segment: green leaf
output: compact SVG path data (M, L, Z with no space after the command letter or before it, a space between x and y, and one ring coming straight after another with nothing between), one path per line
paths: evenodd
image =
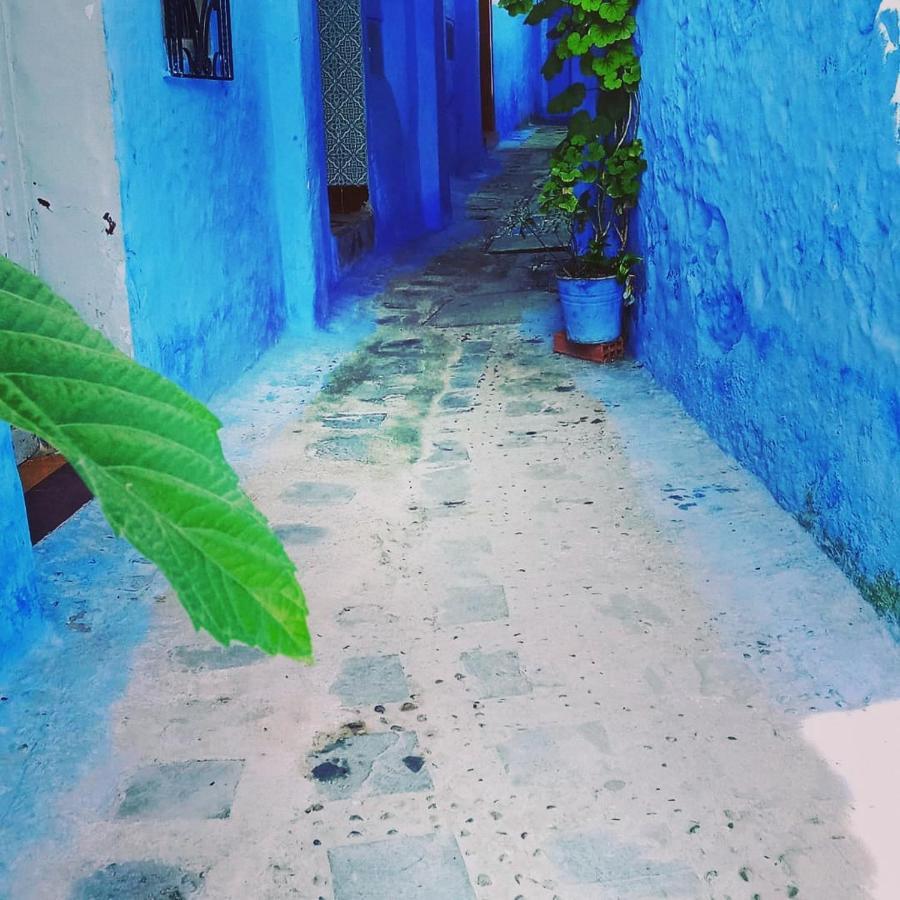
M565 61L555 53L551 53L547 58L543 65L541 70L544 78L549 81L553 79L561 73L565 65Z
M536 25L551 17L561 10L564 4L564 0L538 0L525 19L525 23L529 25Z
M577 137L579 140L579 144L583 145L590 141L594 141L597 136L597 131L595 121L586 110L581 110L572 116L569 122L568 129L568 136L570 141L574 142Z
M32 275L0 256L0 417L45 439L65 456L95 495L113 529L159 566L180 598L194 624L225 644L234 640L294 658L310 659L311 641L306 622L307 607L293 565L268 524L239 487L237 476L224 459L218 435L221 424L205 406L159 375L135 363L82 322L75 310Z
M603 88L609 92L621 88L625 83L632 90L636 89L641 73L639 60L632 46L628 44L622 44L612 49L602 57L595 57L592 62L594 72L601 80Z
M512 16L528 13L534 4L534 0L500 0L499 6L508 12Z
M548 111L552 114L557 114L570 111L578 107L584 102L586 95L586 88L584 84L580 82L575 82L548 102Z

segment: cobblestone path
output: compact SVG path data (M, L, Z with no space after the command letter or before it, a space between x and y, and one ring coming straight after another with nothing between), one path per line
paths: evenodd
M111 710L103 748L86 755L76 786L43 801L41 815L58 820L57 834L30 847L13 866L14 897L299 898L306 900L566 900L612 898L860 898L883 895L892 876L897 767L846 746L846 735L864 735L874 748L895 722L900 662L896 647L848 583L755 480L720 451L633 362L601 367L553 356L548 343L558 315L539 252L486 253L486 240L539 174L553 135L537 132L501 149L502 171L479 184L467 203L467 223L404 256L351 274L348 290L376 289L363 309L375 328L329 359L286 344L219 403L248 485L297 560L313 614L318 662L308 669L242 648L220 649L193 633L173 597L159 596L145 637L124 665L128 680ZM83 623L67 640L90 641L91 609ZM115 653L85 642L83 653Z

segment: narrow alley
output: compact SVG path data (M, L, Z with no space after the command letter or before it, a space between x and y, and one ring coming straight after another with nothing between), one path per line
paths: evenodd
M514 203L534 192L558 135L538 128L500 144L497 170L461 201L468 217L404 256L377 259L351 272L348 290L380 285L370 302L349 304L314 351L286 340L214 404L226 424L225 442L249 489L296 561L310 605L317 664L309 668L237 646L224 650L194 633L181 607L132 551L116 563L99 555L95 573L47 575L71 644L41 651L57 682L49 687L32 668L8 703L22 743L69 744L32 773L0 835L6 844L30 835L11 874L14 898L179 897L357 900L597 900L601 898L863 898L896 884L896 761L854 758L840 734L896 728L900 655L876 615L802 528L632 360L602 367L552 354L558 315L543 251L489 252ZM55 560L90 533L101 547L109 530L91 506L38 549ZM96 726L87 707L106 689L114 696L111 745L83 737ZM128 629L135 633L131 673L99 648ZM149 620L122 624L148 596L155 597ZM87 768L65 791L74 756Z

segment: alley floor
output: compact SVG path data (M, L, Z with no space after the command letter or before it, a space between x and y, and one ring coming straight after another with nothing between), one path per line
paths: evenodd
M108 537L95 509L87 509L42 547L41 564L62 605L60 634L37 659L66 685L49 697L36 682L1 684L4 786L0 794L0 829L26 830L29 838L5 864L10 898L302 898L306 900L605 900L609 898L806 898L830 900L899 896L896 858L900 668L897 645L849 583L755 479L719 450L634 361L604 367L552 355L557 310L541 252L486 252L514 200L530 194L554 136L537 130L500 147L498 169L464 200L467 220L396 259L360 267L347 284L370 298L345 314L346 330L316 352L288 341L219 401L228 451L296 561L311 608L317 663L308 668L239 647L221 649L194 633L179 605L142 561ZM76 539L92 541L99 575L69 572Z

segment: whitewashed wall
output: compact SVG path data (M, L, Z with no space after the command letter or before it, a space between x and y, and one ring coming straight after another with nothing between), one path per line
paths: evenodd
M75 0L1 0L0 7L0 169L6 225L0 241L0 251L33 270L76 307L89 323L98 327L119 347L129 352L131 341L120 208L118 170L115 157L108 70L100 4Z
M107 62L100 4L66 0L1 0L0 5L0 189L4 223L0 230L0 252L37 273L78 309L82 316L126 352L131 351L131 330L125 282L125 268L119 196L119 176L115 158ZM17 462L36 451L36 439L16 430L13 434Z

